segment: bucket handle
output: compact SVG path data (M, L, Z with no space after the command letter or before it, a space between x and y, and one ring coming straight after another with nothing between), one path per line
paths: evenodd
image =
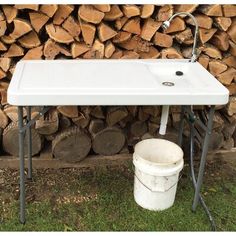
M142 185L152 192L162 192L164 191L155 191L150 188L146 185L139 179L135 173L134 174L135 176ZM181 173L176 183L175 183L170 187L166 190L163 192L169 191L169 190L175 186L182 177L183 175L183 173Z

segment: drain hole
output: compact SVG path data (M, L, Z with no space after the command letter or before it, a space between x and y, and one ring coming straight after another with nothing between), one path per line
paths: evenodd
M167 86L173 86L176 85L172 82L163 82L162 85Z
M176 75L178 76L182 76L183 74L183 72L181 71L176 71Z

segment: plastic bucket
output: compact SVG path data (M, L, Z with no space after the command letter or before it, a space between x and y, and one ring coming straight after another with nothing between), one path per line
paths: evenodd
M179 174L183 167L184 162L183 159L183 151L179 146L172 142L162 139L156 139L147 139L140 142L135 145L133 157L133 163L135 167L134 186L134 198L137 204L146 209L151 210L158 211L166 209L172 206L174 202L176 193L177 185L179 178Z

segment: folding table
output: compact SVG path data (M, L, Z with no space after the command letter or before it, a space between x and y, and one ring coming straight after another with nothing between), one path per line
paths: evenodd
M184 126L184 120L189 123L193 132L191 137L192 141L197 134L194 128L196 124L200 125L205 133L202 145L202 151L199 170L196 182L195 191L192 208L195 211L199 201L200 191L203 179L204 169L208 147L209 139L211 132L215 105L223 104L227 104L229 94L227 89L225 88L197 62L191 63L191 67L189 60L160 60L156 59L146 60L117 60L54 60L50 61L38 60L28 60L18 62L12 79L8 89L8 100L9 104L18 106L19 146L20 174L20 222L25 224L25 205L24 142L24 135L27 134L28 148L27 152L28 160L28 178L32 179L32 150L31 127L37 119L48 111L50 106L65 105L160 105L164 107L168 105L178 105L182 107L178 144L181 145ZM208 120L206 124L196 117L191 107L193 105L209 105L209 111ZM41 112L35 117L31 119L31 106L43 106ZM25 121L23 119L23 108L27 107L27 117ZM177 76L183 75L181 78Z

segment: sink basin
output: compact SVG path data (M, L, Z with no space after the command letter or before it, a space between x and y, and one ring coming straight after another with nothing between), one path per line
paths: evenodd
M139 60L133 60L36 60L22 61L18 62L8 90L8 103L15 105L205 105L226 104L228 101L228 90L222 85L203 67L198 62L190 63L188 59L179 60L175 59L171 59L165 60L161 59Z

